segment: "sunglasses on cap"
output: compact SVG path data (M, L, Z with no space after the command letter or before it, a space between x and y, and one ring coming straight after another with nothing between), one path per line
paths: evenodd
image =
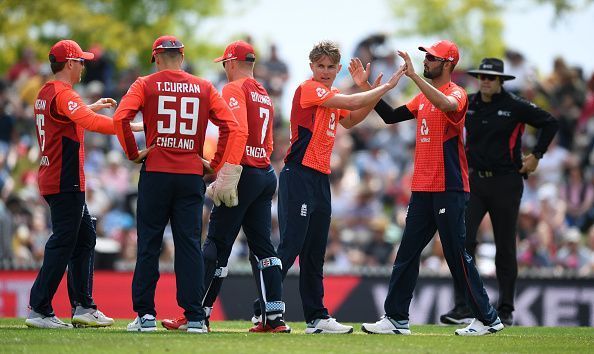
M497 75L483 74L479 74L477 77L478 79L482 81L482 80L493 81L497 80L498 76Z
M178 40L173 41L171 40L166 40L164 41L156 47L153 49L177 49L184 48L184 45Z
M426 60L430 62L434 62L437 61L442 62L446 62L447 60L443 58L437 57L431 54L426 54L425 57Z

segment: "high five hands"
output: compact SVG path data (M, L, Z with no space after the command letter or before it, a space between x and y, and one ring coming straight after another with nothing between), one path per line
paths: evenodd
M413 75L415 73L413 65L409 55L406 51L402 51L398 50L397 53L404 61L404 65L405 69L404 74L409 77Z
M381 80L383 76L383 73L380 73L371 86L368 81L370 73L370 63L367 63L366 67L364 68L362 63L359 58L354 58L350 61L348 69L351 76L356 85L360 88L365 90L369 90L377 87L381 84ZM400 66L399 70L395 73L392 76L386 83L390 89L396 86L400 79L405 73L407 69L405 65Z

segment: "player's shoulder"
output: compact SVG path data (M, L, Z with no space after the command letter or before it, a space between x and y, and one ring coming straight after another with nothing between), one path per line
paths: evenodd
M253 82L257 82L253 78L252 80L248 80L249 78L245 77L247 78L241 78L230 82L224 85L224 89L240 90L241 89L245 87L254 86Z
M74 89L70 84L65 83L61 81L56 80L56 81L46 83L45 87L49 88L51 87L55 93L57 98L60 100L64 98L69 99L80 97L80 96Z
M443 91L446 95L453 96L459 99L463 99L467 97L468 96L466 90L460 86L453 82L449 82Z
M325 98L331 93L338 93L338 89L334 88L335 87L329 88L323 84L319 82L312 79L309 79L301 83L299 87L303 93L309 96L310 95L317 96L320 100Z

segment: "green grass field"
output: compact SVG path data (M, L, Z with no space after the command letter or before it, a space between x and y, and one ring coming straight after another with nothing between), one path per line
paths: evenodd
M114 327L97 329L85 328L69 330L27 329L22 319L0 319L0 353L98 353L115 352L138 353L265 353L269 354L294 353L374 353L578 353L594 353L594 328L510 327L494 335L479 337L460 337L453 334L455 327L430 325L412 326L413 336L381 335L367 335L360 331L360 324L355 324L355 333L348 335L304 335L304 323L290 323L294 333L288 334L252 334L246 332L251 323L244 321L213 322L211 326L212 332L206 335L201 335L167 331L161 328L155 333L129 333L124 330L128 321L118 320Z

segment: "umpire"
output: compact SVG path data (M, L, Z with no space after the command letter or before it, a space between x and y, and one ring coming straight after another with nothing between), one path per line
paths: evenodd
M487 211L492 221L496 252L495 262L499 293L498 313L503 324L509 327L513 322L515 284L517 277L516 242L517 221L520 202L523 191L523 178L536 170L539 162L558 129L558 122L554 117L534 104L506 91L503 86L504 82L516 78L504 73L504 64L499 58L483 58L478 70L469 70L468 74L479 79L479 92L469 97L469 107L465 124L467 132L466 143L466 152L468 159L471 193L466 212L466 248L469 254L474 257L477 244L477 230ZM455 308L440 317L441 323L452 324L469 323L474 316L465 303L462 290L455 287ZM525 124L538 128L538 136L536 144L529 155L522 157L521 146L521 139Z

